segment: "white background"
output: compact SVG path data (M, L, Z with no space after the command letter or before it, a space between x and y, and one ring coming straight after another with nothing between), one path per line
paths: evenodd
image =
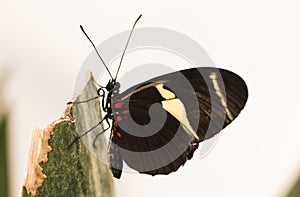
M36 126L43 127L59 117L65 108L65 104L72 96L76 76L81 64L92 50L90 45L79 30L79 24L85 25L95 42L99 43L113 35L129 29L138 15L143 14L139 27L151 26L168 28L184 33L198 42L211 56L217 65L236 72L244 78L248 85L250 95L246 107L235 121L225 129L214 150L205 159L200 159L196 156L177 172L167 176L151 176L125 173L120 180L115 180L117 196L261 196L265 197L283 196L295 181L300 172L300 131L298 126L300 106L299 81L299 48L300 44L299 1L293 0L281 1L277 0L177 1L172 0L158 1L87 1L79 3L74 1L7 1L1 0L0 13L0 69L9 69L12 73L5 92L6 106L11 111L9 143L10 153L10 168L12 196L19 196L22 183L26 174L26 166L31 137L32 128ZM126 60L123 65L126 69Z

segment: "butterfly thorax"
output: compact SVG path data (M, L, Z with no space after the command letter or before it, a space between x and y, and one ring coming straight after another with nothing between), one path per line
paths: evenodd
M108 92L106 99L106 103L104 109L105 113L106 111L108 115L108 118L112 119L113 118L112 103L112 99L118 96L119 94L120 83L115 81L116 80L109 80L109 81L105 88Z

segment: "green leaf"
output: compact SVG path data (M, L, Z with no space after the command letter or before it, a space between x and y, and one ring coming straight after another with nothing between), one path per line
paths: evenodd
M300 195L300 176L297 181L290 191L289 192L287 196L290 197L299 197Z
M0 112L0 192L1 196L5 197L9 196L9 190L8 192L9 186L8 172L8 168L7 147L7 119L8 119L7 115L2 114L1 110Z
M1 68L0 66L0 196L6 197L10 196L9 185L9 173L8 148L8 126L10 112L9 114L9 108L4 101L5 91L6 86L9 79L11 75L11 71L9 67L5 67Z
M36 191L36 196L101 196L110 197L115 196L114 189L113 179L107 163L107 143L103 134L96 140L96 148L92 145L96 135L103 129L102 124L83 137L69 148L68 147L79 133L83 133L97 124L101 119L101 112L99 99L87 102L68 106L63 117L58 120L53 122L48 128L43 131L43 135L39 135L37 131L33 135L31 155L29 161L28 173L23 187L22 196L34 196ZM80 95L76 98L76 102L89 99L97 96L97 88L91 75L90 76L87 83ZM36 152L37 146L38 140L42 147ZM41 171L39 166L43 167ZM39 186L41 181L42 186ZM39 138L39 140L34 139Z

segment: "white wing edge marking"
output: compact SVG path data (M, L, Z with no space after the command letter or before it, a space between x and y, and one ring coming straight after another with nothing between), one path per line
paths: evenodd
M217 95L219 97L221 101L221 103L224 107L226 112L227 117L231 120L235 119L234 118L227 106L226 100L224 95L223 95L218 83L217 77L216 73L212 72L209 76L210 79L212 80L213 84L214 87Z
M132 95L146 89L154 86L161 85L166 82L166 80L162 80L160 81L159 81L151 83L148 84L140 87L136 89L128 94L121 98L121 100L125 100L126 99Z

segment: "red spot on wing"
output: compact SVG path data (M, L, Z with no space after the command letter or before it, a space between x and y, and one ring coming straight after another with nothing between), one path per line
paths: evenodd
M117 108L122 108L124 103L122 102L118 102L116 103L115 103L114 107Z
M121 113L126 114L130 113L129 112L129 110L125 110Z
M116 132L117 135L120 139L122 136L120 132Z
M118 123L115 121L114 120L113 125L114 127L118 127Z
M122 121L122 117L121 116L117 116L116 120L117 118L117 121L121 122L119 121Z

